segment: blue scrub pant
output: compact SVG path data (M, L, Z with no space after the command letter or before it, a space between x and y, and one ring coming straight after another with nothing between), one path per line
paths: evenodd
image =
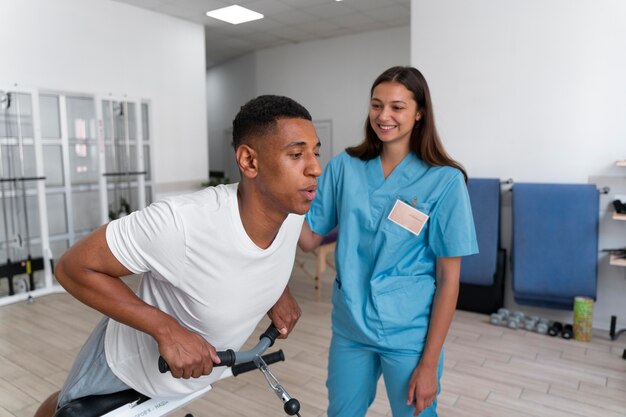
M327 417L364 417L369 407L375 399L377 383L382 373L385 385L393 417L413 417L415 408L406 404L410 378L419 360L420 355L412 355L379 349L375 347L364 345L333 334L329 355L327 387L329 396L329 407L327 413ZM437 417L436 400L431 406L420 413L418 417ZM443 366L443 352L439 362L438 374L440 379Z

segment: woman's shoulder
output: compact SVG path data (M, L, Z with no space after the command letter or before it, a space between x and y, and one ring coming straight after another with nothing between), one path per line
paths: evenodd
M339 167L354 166L360 166L364 165L366 161L361 160L360 158L349 155L345 150L335 156L330 160L329 165L339 168Z
M461 170L456 167L446 165L442 166L429 166L429 173L435 174L439 176L443 180L456 180L460 179L464 181L464 176Z

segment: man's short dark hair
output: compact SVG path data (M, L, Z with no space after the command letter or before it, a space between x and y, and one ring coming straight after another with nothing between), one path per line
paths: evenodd
M312 118L308 110L294 100L285 96L271 95L261 95L249 101L243 105L233 121L233 146L235 150L242 144L253 134L256 136L261 136L267 133L276 127L277 119L294 118L304 119L311 121Z

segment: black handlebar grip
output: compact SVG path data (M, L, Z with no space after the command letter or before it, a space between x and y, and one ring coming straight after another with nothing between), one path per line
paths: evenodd
M225 351L220 351L216 352L218 357L219 357L221 362L218 364L214 364L214 366L229 366L229 367L234 365L236 360L236 356L235 352L231 349L229 349Z
M214 364L214 366L231 366L235 364L236 358L236 353L231 349L224 351L220 351L216 352L218 357L219 357L221 362L218 364ZM158 365L160 373L165 373L171 370L170 369L169 366L163 357L159 355Z
M253 370L257 368L256 364L252 361L240 364L234 365L231 369L234 376ZM284 354L282 350L268 354L262 356L262 358L268 366L269 365L281 361L285 360Z
M159 370L161 373L165 373L169 371L170 370L169 366L165 360L162 356L159 356L158 362L158 366Z
M260 339L264 337L267 337L270 341L271 342L269 346L269 347L273 346L274 343L276 339L280 334L280 333L276 327L272 324L270 324L270 325L260 337Z

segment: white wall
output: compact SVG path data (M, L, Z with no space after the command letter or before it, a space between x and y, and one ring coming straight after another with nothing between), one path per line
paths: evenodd
M341 152L344 148L361 142L364 136L363 129L368 109L370 88L375 78L386 69L393 65L409 65L409 27L396 28L286 46L260 51L257 56L257 86L259 94L275 93L290 96L306 106L315 120L331 120L333 133L333 155Z
M239 173L234 158L234 151L231 145L232 139L232 121L242 105L256 96L256 57L254 53L237 58L207 72L207 99L210 146L209 164L211 171L223 171L232 182L239 180Z
M615 167L615 161L626 157L626 24L626 3L619 0L443 0L437 1L411 0L411 63L422 70L431 87L439 129L445 145L452 155L466 166L471 177L511 178L517 182L595 183L612 186L611 194L602 198L600 248L626 246L626 225L610 220L606 210L615 193L626 193L626 169ZM594 326L607 328L611 314L617 314L626 325L626 282L625 269L609 266L604 255L600 256L598 298L594 312ZM534 312L557 319L571 321L571 313L529 308L515 305L509 288L506 306ZM504 199L503 218L503 244L510 242L510 197Z
M176 189L170 184L200 184L208 175L205 73L204 28L200 25L187 22L108 0L0 0L0 52L0 85L18 84L25 87L47 89L69 92L122 95L150 99L152 104L153 162L154 180L158 192L160 184L170 185L170 191Z
M626 99L626 80L623 75L626 69L626 3L616 0L530 0L522 2L511 0L443 0L439 2L412 0L412 63L423 71L433 91L440 130L450 151L455 155L462 155L464 164L474 176L497 175L519 181L587 182L589 175L618 173L612 166L617 154L626 154Z
M289 96L301 103L310 111L314 120L332 120L333 144L333 155L341 152L345 147L359 143L363 137L363 125L366 118L370 87L376 76L388 67L395 65L409 65L409 27L398 28L283 46L259 51L249 56L209 69L207 78L212 85L222 80L227 80L227 88L209 87L209 117L212 121L215 114L215 126L211 127L210 142L210 153L220 155L224 146L224 140L213 134L214 129L218 134L229 127L238 108L248 99L261 94L276 94ZM247 79L253 67L254 83ZM211 170L217 170L219 166L214 164L211 157ZM219 114L225 109L219 109L225 102L230 104L223 106L229 111ZM235 104L233 97L241 102Z

